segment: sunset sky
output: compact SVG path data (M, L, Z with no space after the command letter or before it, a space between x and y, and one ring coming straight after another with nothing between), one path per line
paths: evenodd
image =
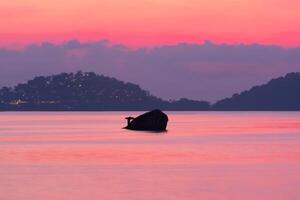
M184 97L199 100L209 100L213 102L217 100L260 84L265 83L271 79L292 72L300 71L300 0L162 0L11 0L0 2L0 61L1 67L0 86L12 86L18 83L26 81L38 75L48 75L62 72L91 71L138 84L153 94L166 99L177 99Z
M300 44L300 1L294 0L211 0L97 0L14 0L0 2L0 45L18 45L44 41L59 42L71 39L78 39L82 41L91 41L105 38L117 43L121 43L130 46L147 46L185 42L202 43L203 40L208 39L217 43L246 43L277 44L285 46L296 46Z

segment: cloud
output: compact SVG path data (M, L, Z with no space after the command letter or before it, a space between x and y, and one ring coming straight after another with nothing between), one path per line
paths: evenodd
M95 42L81 42L74 40L58 44L46 43L29 45L23 49L19 50L0 49L0 86L12 85L25 81L37 75L46 75L63 72L67 72L79 70L96 72L139 84L153 94L168 99L177 99L181 97L187 97L192 99L207 100L214 101L224 97L230 96L234 93L247 89L254 85L263 83L274 77L280 76L291 71L300 71L300 48L285 48L278 46L271 46L256 44L247 45L243 44L235 45L221 44L217 44L207 41L200 45L183 43L175 45L164 45L154 48L150 48L130 49L125 46L112 44L107 40L103 40Z

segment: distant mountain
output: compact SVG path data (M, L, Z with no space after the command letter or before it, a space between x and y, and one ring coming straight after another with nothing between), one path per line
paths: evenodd
M5 111L24 111L22 110L34 111L38 110L43 111L67 111L71 110L96 111L119 110L150 110L156 108L164 110L260 110L300 110L300 73L290 73L283 77L273 79L266 84L260 86L256 86L239 94L235 94L230 98L223 99L210 106L210 103L206 101L196 101L183 98L179 100L167 101L159 98L142 89L138 85L131 83L126 83L117 79L96 74L92 72L84 73L80 71L76 73L63 73L46 77L40 76L28 81L27 83L19 84L12 88L8 87L4 87L0 89L0 110Z
M166 101L152 95L147 91L143 90L137 85L130 83L126 83L119 80L90 72L86 73L80 71L76 73L63 73L56 75L44 77L43 76L37 77L24 84L19 84L13 88L3 87L0 91L0 110L96 110L147 110L155 108L158 108L166 110L208 110L210 107L209 103L204 101L194 101L186 99L182 99L178 101Z
M234 94L231 98L227 98L219 101L212 106L212 109L217 110L300 110L300 73L290 73L283 77L277 78L272 80L266 84L260 86L256 86L249 90L243 92L239 94Z

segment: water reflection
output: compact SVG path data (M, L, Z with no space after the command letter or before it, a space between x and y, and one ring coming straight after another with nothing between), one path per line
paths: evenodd
M136 132L123 129L125 112L58 113L52 112L25 112L23 113L0 113L0 199L8 200L29 199L55 199L59 200L70 199L152 199L232 199L259 200L300 199L299 193L300 165L300 112L168 112L170 118L168 132L163 134L156 134L144 132Z

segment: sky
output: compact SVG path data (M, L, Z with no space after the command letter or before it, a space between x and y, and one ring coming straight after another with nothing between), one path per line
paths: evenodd
M46 75L63 72L80 71L91 71L139 84L143 88L164 99L177 99L183 97L199 100L215 101L250 88L255 85L264 83L273 78L284 75L289 72L300 71L300 0L294 0L186 0L52 0L12 0L0 2L0 86L10 86L27 80L39 75Z
M185 42L200 43L205 40L209 40L219 43L246 43L275 44L286 46L295 46L300 44L300 29L300 1L296 0L213 0L100 0L25 0L12 0L0 2L0 45L17 45L43 41L60 42L72 39L77 39L83 41L94 41L100 39L106 39L132 47L150 46L169 44L175 44L179 42Z

